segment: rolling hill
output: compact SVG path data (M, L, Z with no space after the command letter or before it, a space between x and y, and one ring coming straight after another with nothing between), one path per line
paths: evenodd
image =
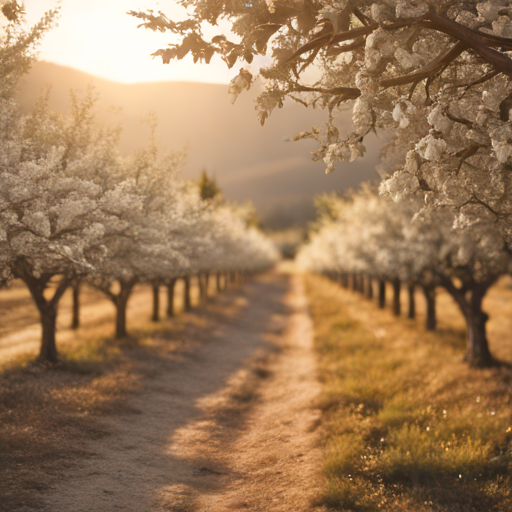
M377 178L375 170L380 142L376 139L370 139L367 157L351 164L343 163L337 171L328 176L324 174L323 164L311 161L309 153L315 146L311 141L283 142L283 138L322 123L326 114L291 102L274 112L263 128L259 125L254 110L254 99L256 92L243 93L234 105L229 102L226 85L176 82L164 82L133 84L121 84L101 79L76 70L45 62L37 62L20 87L19 100L23 108L28 110L45 86L52 85L50 104L55 111L64 112L68 109L70 89L82 91L90 84L94 85L100 96L99 103L109 122L122 124L124 128L120 148L125 154L146 144L149 129L139 121L152 110L159 118L158 138L162 149L179 149L189 144L189 158L184 174L185 178L197 178L203 168L215 175L227 198L239 201L252 200L266 223L278 227L302 223L311 218L313 211L311 197L324 191L341 190L356 186L359 182ZM349 129L349 118L340 120L340 125Z

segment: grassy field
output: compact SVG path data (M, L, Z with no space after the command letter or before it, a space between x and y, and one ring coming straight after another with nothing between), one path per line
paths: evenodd
M381 510L419 512L428 511L467 512L512 511L512 481L509 475L512 464L512 414L511 409L512 369L507 363L493 369L471 370L463 362L465 335L461 318L450 298L444 294L439 294L439 330L435 333L424 332L422 308L418 296L418 320L393 317L389 310L379 310L376 304L321 277L306 276L307 291L315 327L315 341L319 359L319 375L324 388L320 403L324 415L325 462L324 471L327 483L325 502L331 509L357 512ZM512 361L511 324L512 292L506 279L492 290L484 305L491 315L489 327L491 349L501 361Z

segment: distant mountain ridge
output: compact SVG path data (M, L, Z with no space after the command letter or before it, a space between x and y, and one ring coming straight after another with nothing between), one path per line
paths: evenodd
M284 143L283 138L324 122L325 113L293 103L286 103L283 108L275 111L263 128L259 125L254 110L255 92L243 93L233 106L229 101L226 85L200 83L164 82L133 84L120 84L92 76L80 71L45 62L38 62L24 79L19 92L19 103L27 110L46 85L51 85L50 107L59 112L67 112L70 90L84 90L92 83L100 95L100 107L104 110L112 106L122 108L122 113L105 115L109 121L123 124L121 150L126 153L147 143L148 128L140 123L140 119L153 110L159 118L158 139L162 149L179 149L189 145L189 158L184 174L184 178L197 178L203 168L215 175L218 183L228 198L239 201L252 200L263 218L272 224L272 218L286 217L290 223L295 218L299 223L312 216L312 197L324 191L341 190L356 186L359 182L377 178L374 168L377 162L379 142L374 139L364 160L344 164L330 176L325 176L323 163L311 162L309 152L316 146L310 141Z

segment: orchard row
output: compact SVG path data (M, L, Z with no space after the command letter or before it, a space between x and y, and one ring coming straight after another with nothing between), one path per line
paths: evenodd
M135 285L142 282L155 286L194 274L260 271L273 264L277 256L273 244L249 223L250 213L246 208L229 205L223 200L202 198L197 183L184 181L178 175L186 157L182 152L160 156L155 139L156 121L153 115L147 119L151 134L148 145L127 158L120 155L118 148L120 129L104 127L98 120L95 93L91 88L82 98L72 93L70 113L62 116L51 111L48 105L48 93L41 95L31 112L22 115L13 99L18 80L33 59L34 45L51 25L54 15L50 13L28 33L12 22L5 27L0 52L0 244L1 285L8 286L13 278L21 279L27 286L40 313L42 328L40 360L54 362L58 359L55 335L58 304L67 288L78 281L86 281L110 297L117 310L117 337L126 336L126 305Z
M325 196L318 201L321 218L309 244L303 247L298 256L298 262L305 269L326 274L347 286L349 275L352 287L370 293L372 280L378 281L378 302L383 308L386 281L392 283L394 292L393 307L395 314L400 314L400 298L401 283L407 283L409 291L409 317L414 315L414 289L421 286L427 302L427 330L434 330L436 326L435 305L436 287L443 287L455 300L467 324L467 349L466 358L472 365L485 366L493 364L486 335L487 314L481 308L486 293L502 274L509 273L512 267L510 257L503 244L499 227L489 220L473 221L469 230L454 226L456 215L452 210L444 209L422 214L422 200L409 198L395 202L374 192L369 186L347 197Z

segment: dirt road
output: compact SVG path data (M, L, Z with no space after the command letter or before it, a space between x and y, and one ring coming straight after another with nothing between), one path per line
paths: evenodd
M204 314L206 328L191 327L185 345L157 362L152 360L144 373L150 375L143 390L130 398L130 413L109 417L111 436L86 443L86 450L93 455L77 464L47 497L45 511L52 512L214 512L229 511L302 512L320 510L314 503L321 489L320 471L321 457L316 426L320 415L313 405L320 388L315 377L315 358L312 351L312 328L300 277L277 273L267 275L245 285L240 295L219 296Z

